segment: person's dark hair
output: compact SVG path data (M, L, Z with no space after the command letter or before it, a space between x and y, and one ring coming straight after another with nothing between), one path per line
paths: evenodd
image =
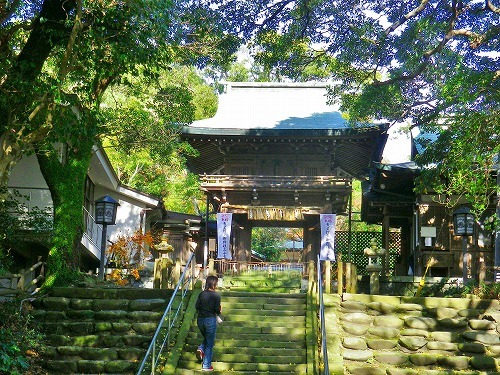
M215 289L216 286L218 282L218 280L217 276L207 276L206 282L205 285L205 290L211 289Z

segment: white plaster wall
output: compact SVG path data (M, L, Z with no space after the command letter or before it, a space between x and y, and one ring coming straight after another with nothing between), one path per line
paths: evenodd
M132 234L139 229L141 225L140 214L142 210L147 206L144 203L127 196L125 196L115 191L111 191L106 189L101 186L95 186L95 198L96 200L106 195L108 195L114 199L120 204L117 208L116 224L107 227L107 237L109 241L113 242L121 235L127 236ZM144 223L142 229L145 230Z
M21 159L12 170L11 175L9 179L9 186L18 187L48 188L46 183L40 170L38 162L35 155L26 156Z
M17 197L20 203L24 204L30 209L37 206L40 209L51 209L53 205L49 190L41 172L39 166L36 156L32 155L23 157L16 165L13 169L9 178L8 186L11 192L18 191L22 198Z
M120 205L117 210L116 225L113 231L112 236L109 237L112 242L120 234L125 236L132 235L139 229L145 229L139 227L141 226L140 219L140 213L144 207L128 201L121 199L119 201Z
M106 181L94 180L95 188L94 197L96 200L107 194L120 203L117 212L116 225L107 226L107 239L111 241L115 241L119 235L132 235L141 225L141 211L148 205L154 204L153 200L142 195L140 193L127 188L118 187L118 190L110 188L114 184L110 184ZM38 162L35 156L23 157L12 171L9 181L9 188L17 190L23 195L31 197L27 200L23 201L28 207L36 206L42 209L47 207L52 209L52 200L46 183L40 170ZM145 211L144 219L142 225L142 229L145 230L146 215L152 211ZM90 211L91 216L95 215L93 206ZM100 247L100 239L96 239L96 245ZM99 254L91 250L91 251L97 259ZM146 199L147 204L139 199ZM99 173L93 177L99 178ZM84 245L90 245L83 242Z

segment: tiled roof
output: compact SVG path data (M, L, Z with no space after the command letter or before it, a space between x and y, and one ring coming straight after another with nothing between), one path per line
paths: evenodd
M327 105L327 83L290 83L232 82L227 84L225 93L220 96L218 111L213 118L197 121L183 129L181 137L199 151L200 157L189 158L189 167L192 172L202 174L215 174L223 168L225 153L224 148L234 149L235 145L249 144L253 147L262 143L275 144L276 150L286 146L291 148L295 144L321 148L332 153L332 168L340 168L351 176L365 176L367 168L372 161L380 161L387 138L387 124L369 124L353 127L342 117L337 107Z
M338 106L327 105L326 90L326 83L295 83L229 82L226 86L226 92L220 96L218 111L214 117L194 122L190 127L249 129L263 128L284 129L344 129L350 127L338 110Z

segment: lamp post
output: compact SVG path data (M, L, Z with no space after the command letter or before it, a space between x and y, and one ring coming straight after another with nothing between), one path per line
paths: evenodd
M453 214L454 231L457 236L459 235L462 236L462 244L463 266L463 282L465 286L467 279L467 237L474 235L474 215L470 211L469 207L462 206L454 211Z
M95 222L103 226L101 242L100 267L99 265L99 278L104 281L104 264L105 260L106 240L107 225L114 225L116 220L117 207L119 206L119 203L108 195L102 197L95 201Z

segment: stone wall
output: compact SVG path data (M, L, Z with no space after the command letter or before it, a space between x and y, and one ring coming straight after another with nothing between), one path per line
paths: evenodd
M342 297L333 295L325 296L329 358L331 373L383 375L446 374L498 374L500 355L500 304L498 300L485 300L462 298L422 298L356 294L343 294Z

